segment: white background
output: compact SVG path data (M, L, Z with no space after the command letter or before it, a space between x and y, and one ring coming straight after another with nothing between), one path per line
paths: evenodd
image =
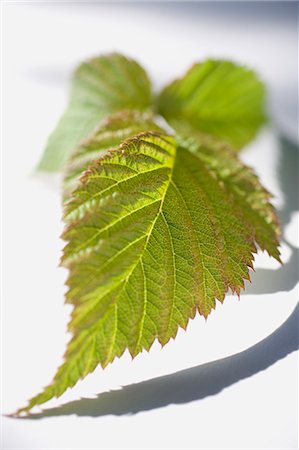
M298 378L298 316L291 315L297 302L298 254L297 230L298 208L297 174L298 152L294 145L298 127L297 104L298 22L295 3L279 3L142 4L14 4L9 2L3 5L2 34L3 115L2 119L3 199L2 403L4 413L12 412L49 382L61 360L68 337L65 331L70 311L63 303L65 271L57 267L63 243L58 239L62 230L59 179L52 176L37 176L34 171L48 135L65 106L69 76L74 66L83 59L106 51L120 51L139 60L149 72L156 88L182 74L192 62L208 57L229 58L254 67L269 86L269 108L273 121L243 153L242 158L256 169L266 187L272 191L283 223L282 267L265 255L258 255L251 285L240 300L229 295L223 305L218 305L207 321L198 317L162 350L155 344L149 354L143 353L132 362L127 354L104 370L98 369L59 400L52 400L37 420L2 418L2 449L23 448L32 449L95 448L161 449L246 448L297 448Z

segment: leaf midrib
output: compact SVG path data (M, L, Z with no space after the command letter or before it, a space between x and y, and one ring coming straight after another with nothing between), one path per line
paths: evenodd
M128 274L123 287L116 300L116 302L127 283L130 277L143 257L155 225L161 213L168 189L173 177L173 171L176 159L177 149L175 145L175 151L173 156L172 154L172 166L169 175L168 183L167 183L164 194L161 199L160 207L158 212L149 231L143 250L129 275ZM144 304L143 313L141 324L138 335L137 343L136 344L134 354L136 351L140 343L142 337L143 325L146 314L147 301L145 300ZM145 271L143 271L144 283L146 283Z

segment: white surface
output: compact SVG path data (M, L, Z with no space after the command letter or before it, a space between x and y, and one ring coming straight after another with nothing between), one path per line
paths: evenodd
M270 86L270 110L280 129L292 139L296 136L297 44L295 5L270 4L267 10L258 3L245 6L193 5L146 5L141 8L133 5L4 5L3 24L3 237L4 254L2 395L4 413L12 412L49 382L61 360L67 339L65 330L70 310L63 302L65 271L57 268L62 246L58 237L62 231L59 183L54 177L40 178L33 174L47 136L65 105L67 80L72 67L82 59L98 53L116 50L137 58L148 70L157 87L186 70L191 62L208 56L234 59L255 67ZM131 449L244 448L297 448L298 392L298 354L293 351L296 327L294 319L286 333L281 331L249 351L245 351L271 334L289 317L296 305L298 289L296 285L298 266L297 213L293 211L294 189L287 167L294 169L288 157L283 159L278 132L267 128L243 154L243 158L258 171L265 186L275 194L275 204L288 220L284 232L285 241L282 246L283 268L263 254L256 258L257 270L247 294L238 299L230 296L211 315L207 322L198 317L162 350L155 344L149 354L143 353L132 362L127 354L104 370L98 369L60 399L48 403L47 408L66 403L64 409L50 411L42 420L19 420L3 417L2 449L125 448ZM192 367L196 369L148 383L131 385ZM95 398L97 394L116 389L97 400L68 403L83 397ZM263 365L267 358L274 359L266 369ZM203 366L198 366L215 360L219 362ZM229 360L221 359L242 352ZM131 386L120 391L120 386Z

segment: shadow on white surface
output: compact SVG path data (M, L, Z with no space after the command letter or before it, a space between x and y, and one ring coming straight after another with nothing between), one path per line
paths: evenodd
M276 330L265 339L244 351L231 356L168 375L123 387L123 389L100 394L95 398L82 399L68 403L59 407L49 409L37 414L32 414L21 419L39 419L60 416L74 415L81 416L97 417L109 415L121 416L164 407L171 404L184 404L203 399L217 394L224 389L238 382L266 369L299 348L298 324L299 314L299 305L297 305L290 317Z
M297 146L284 137L280 137L280 149L277 172L280 188L282 192L284 200L284 205L278 212L279 219L282 226L283 232L282 240L287 244L291 251L291 255L288 261L277 270L263 269L259 269L251 275L252 284L248 285L242 295L263 294L268 294L291 290L295 287L298 280L299 270L299 249L290 244L284 237L284 231L286 227L290 222L292 213L299 210L298 174L299 160L299 150Z
M266 269L258 269L253 273L251 275L251 279L252 283L246 286L246 289L242 293L242 295L247 295L268 294L286 291L291 291L296 285L298 281L299 267L299 249L289 244L288 245L292 252L289 260L278 269L274 270Z

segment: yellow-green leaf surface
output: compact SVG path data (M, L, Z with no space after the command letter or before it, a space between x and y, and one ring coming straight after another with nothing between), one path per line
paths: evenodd
M175 129L181 131L187 128L189 132L195 130L214 136L231 144L234 148L239 149L249 142L255 135L258 129L265 119L264 111L265 95L265 87L253 71L228 61L208 60L201 63L195 64L182 78L175 81L165 88L158 99L159 112L166 118Z
M188 321L198 312L206 318L214 307L217 299L222 302L228 289L238 293L249 273L257 243L278 259L277 244L278 225L266 193L251 170L241 164L231 150L225 147L226 157L222 160L217 154L217 145L210 141L200 142L196 139L175 138L158 132L146 132L128 139L110 153L105 153L90 165L66 206L64 215L66 226L63 236L66 242L62 264L69 269L67 300L74 308L68 330L73 334L65 355L65 360L50 385L18 412L26 411L62 393L100 365L104 367L128 350L133 358L144 349L149 350L155 339L163 345L176 336L179 327L186 328Z
M144 70L133 60L116 53L94 58L81 64L75 72L73 78L69 104L66 111L50 136L42 159L39 165L39 170L50 171L61 170L66 162L71 151L97 127L101 119L108 115L118 111L131 109L142 110L148 108L151 102L151 88L149 80Z
M255 173L248 167L242 163L234 151L230 146L210 137L200 134L195 134L190 138L178 137L178 141L196 155L215 175L220 183L224 183L226 190L233 196L237 211L242 209L242 222L244 227L247 226L254 229L255 237L256 242L262 250L266 250L269 255L281 262L280 258L279 245L280 228L275 211L270 201L272 196L261 184Z
M101 155L116 148L127 138L132 137L140 132L151 131L163 131L155 122L153 114L148 112L131 111L127 110L113 115L104 120L89 138L83 141L71 154L65 169L64 186L64 198L67 199L78 183L80 177L91 162Z

